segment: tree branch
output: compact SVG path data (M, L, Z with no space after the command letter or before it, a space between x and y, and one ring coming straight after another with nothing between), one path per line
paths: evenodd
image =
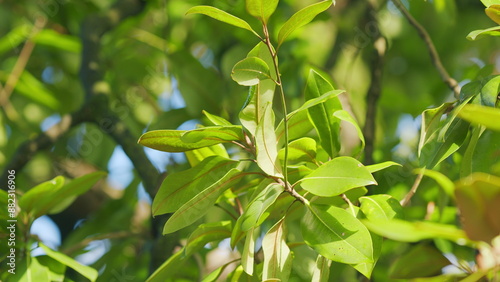
M392 0L395 5L408 21L417 31L419 35L423 40L427 48L431 58L433 64L438 71L444 83L453 91L456 98L458 98L460 91L460 87L455 79L450 76L445 68L442 64L441 60L431 39L425 28L413 17L401 2L400 0Z

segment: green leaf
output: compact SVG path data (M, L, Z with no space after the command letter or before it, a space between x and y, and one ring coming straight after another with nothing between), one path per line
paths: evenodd
M240 126L215 126L213 127L207 127L188 131L180 130L157 130L144 133L139 139L138 143L144 146L154 149L167 152L183 152L210 146L222 143L241 140L239 139L243 137Z
M484 125L486 128L497 131L500 131L500 109L496 108L481 106L479 105L469 104L464 106L458 114L459 117L472 123Z
M500 95L500 75L496 75L498 76L495 76L487 82L485 83L480 92L481 101L481 105L491 107L495 107Z
M267 24L268 20L270 17L274 12L275 11L278 4L279 0L246 0L246 8L249 14L255 17L261 21L264 25Z
M486 15L496 23L500 25L500 4L495 4L497 5L492 5L486 8L485 11Z
M257 127L264 116L266 107L268 107L268 105L272 105L276 84L270 80L265 80L254 86L250 87L250 91L249 95L248 102L240 113L239 116L241 122L244 127L249 131L251 135L255 136L257 129ZM270 115L269 111L267 114Z
M251 28L251 26L245 21L237 17L217 8L209 6L196 6L189 9L186 13L186 15L191 14L203 14L225 23L250 31L260 38L259 34Z
M410 222L398 219L394 219L390 220L379 220L375 221L369 220L362 220L363 224L368 227L371 231L375 233L393 240L407 242L415 242L427 239L433 239L438 238L447 239L460 244L464 244L469 243L466 234L455 226L431 222Z
M332 5L332 0L328 0L317 3L313 4L302 9L290 17L281 28L278 35L278 48L282 44L289 35L297 29L307 24L313 20L317 15L326 10Z
M314 268L311 281L314 282L327 282L329 281L330 269L331 261L321 255L318 255Z
M245 174L241 174L239 170L233 168L220 179L202 191L197 194L178 209L169 219L165 225L163 230L163 234L171 233L183 228L195 222L208 212L209 208L214 205L218 197L226 190L236 183Z
M339 133L340 129L340 120L331 114L343 108L342 107L338 98L334 97L325 101L321 104L312 107L307 110L311 121L315 128L320 138L320 143L323 148L332 158L335 157L340 149ZM317 72L311 69L307 80L305 94L305 99L310 100L319 97L334 90L333 86Z
M403 209L399 202L390 195L373 195L369 196L366 196L359 198L361 210L368 220L390 220L394 218L402 218L403 213Z
M209 121L213 123L213 125L220 126L232 126L232 124L230 122L223 118L222 117L211 114L208 112L204 110L201 112L207 117Z
M253 57L257 57L263 60L267 65L269 67L271 76L274 81L278 80L277 79L275 63L275 61L277 66L278 62L278 57L273 57L269 50L268 45L267 47L266 43L261 41L247 54L247 58ZM277 52L274 50L273 48L273 52Z
M283 192L284 188L280 184L276 183L271 183L255 196L249 204L243 214L241 215L236 224L241 224L241 231L247 231L261 223L261 219L264 215L267 209L275 202L279 195Z
M489 36L500 36L500 26L494 26L496 27L486 28L488 29L475 30L471 32L467 35L467 39L472 41L478 39L483 38Z
M61 263L71 268L85 277L91 281L96 281L98 277L98 271L93 268L81 264L72 258L64 254L54 251L40 242L39 245L44 251L48 256Z
M288 281L291 272L292 264L292 254L285 241L286 233L284 224L285 220L283 218L274 225L265 235L262 242L262 247L264 255L264 266L262 280L274 280L278 279L282 281Z
M153 201L152 208L152 212L154 216L175 211L213 184L218 182L222 178L232 169L236 168L239 162L217 156L210 156L194 167L180 172L169 174L162 183Z
M183 255L185 253L181 250L172 255L159 267L149 276L146 282L162 282L169 281L168 279L172 277L176 273L180 270L182 270L182 267L188 257Z
M24 70L19 79L15 87L16 92L36 102L41 105L48 107L50 109L59 111L64 108L59 99L40 81L26 70Z
M278 158L277 141L275 133L274 122L275 120L273 111L270 103L268 103L264 110L264 113L257 127L255 135L256 154L257 156L256 160L259 167L266 173L271 176L282 177L281 165Z
M241 264L245 272L250 275L253 275L254 267L255 245L256 241L259 236L259 234L260 228L258 227L253 228L253 227L248 230L246 234L246 238L243 250L241 257Z
M62 176L59 176L50 181L45 182L31 189L23 195L19 201L19 207L27 213L36 218L46 214L53 214L58 213L64 210L76 199L76 197L86 192L99 180L103 178L106 174L105 172L94 172L66 182Z
M463 222L463 227L468 236L472 240L483 241L489 243L494 238L500 234L500 217L496 216L500 214L500 178L495 176L482 173L475 173L467 177L458 182L455 190L457 205L460 211L461 218Z
M386 162L376 164L365 166L367 170L371 173L373 173L382 170L391 166L402 166L402 165L395 162L390 161L386 161Z
M308 137L304 137L293 141L289 143L288 148L288 162L291 163L310 162L314 163L316 156L316 141L313 139ZM279 151L278 155L281 161L284 159L285 147Z
M289 140L293 140L302 137L308 133L314 128L308 116L308 112L304 110L305 111L300 111L293 115L287 115L288 121L288 130ZM279 148L283 147L284 143L284 123L283 118L278 125L276 129L276 134L278 142L278 146Z
M306 101L302 106L290 113L289 112L288 118L296 113L307 109L325 102L326 101L339 95L345 92L345 90L332 90L316 98L312 98L312 99Z
M188 131L187 131L181 135L181 141L187 143L198 143L206 141L223 142L227 142L244 140L243 132L241 126L237 125L231 125L227 126L215 126L205 127Z
M422 114L422 124L420 134L420 138L418 148L418 156L420 157L423 147L430 142L435 139L438 133L437 133L441 128L441 117L452 107L452 103L444 103L440 107L424 110Z
M373 251L372 240L369 232L363 224L350 213L338 207L311 204L307 206L307 214L302 218L301 228L303 237L306 243L320 254L325 257L333 261L349 264L357 264L365 262L373 262Z
M460 177L465 177L469 175L473 172L473 162L475 150L479 140L482 134L485 130L485 127L477 125L471 126L472 128L472 132L469 141L469 143L465 152L463 155L462 163L460 169Z
M392 265L389 274L392 279L409 279L421 277L427 277L441 274L441 270L452 263L437 249L427 243L423 243L412 247L409 251L400 256Z
M34 36L33 40L36 44L49 46L54 47L61 50L79 54L82 48L81 43L78 37L59 33L54 30L50 29L43 29Z
M492 5L500 5L500 0L481 0L482 3L487 7L491 6Z
M234 67L232 71L231 78L239 84L245 86L252 86L258 84L260 80L272 79L269 67L265 61L257 57L247 57L237 63Z
M324 164L301 180L301 186L306 190L318 196L329 197L339 195L353 188L369 185L377 184L377 183L371 174L360 162L353 158L349 157L338 157Z
M186 256L190 256L210 242L218 241L222 240L231 236L231 231L232 227L231 221L222 221L220 222L208 223L202 224L190 235L185 246L184 251Z
M228 266L235 263L235 261L231 261L223 265L210 273L210 274L203 278L202 282L213 282L218 281L219 277L224 274L224 272Z
M14 49L27 39L30 35L31 29L31 25L25 24L14 27L11 27L7 34L4 34L0 39L0 55L1 55L10 50Z
M208 147L205 147L198 149L193 150L184 152L188 161L192 168L193 167L197 165L205 159L211 156L219 156L224 158L229 159L229 156L226 150L222 144L219 144Z
M454 194L455 186L453 182L446 176L440 172L427 169L423 169L423 175L431 178L435 180L443 189L447 195L453 198L455 197ZM418 169L414 171L417 173L421 173L422 169Z
M333 113L333 115L338 118L353 125L355 128L359 138L362 144L361 148L354 154L357 154L358 152L362 152L365 146L365 141L363 133L356 120L352 117L350 113L344 110L339 110Z

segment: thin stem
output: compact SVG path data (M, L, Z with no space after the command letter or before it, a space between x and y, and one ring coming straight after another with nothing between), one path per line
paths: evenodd
M455 79L451 78L444 66L443 66L432 40L426 30L409 12L401 2L400 0L392 0L393 2L412 26L416 29L419 35L423 40L427 48L430 55L432 61L435 67L438 71L441 77L444 82L454 93L456 98L458 98L460 91L460 87Z
M422 179L425 171L425 169L421 169L415 180L413 185L410 190L404 198L400 202L402 206L406 206L409 202L413 196L415 194Z
M266 25L264 23L263 27L265 38L265 43L270 53L273 58L273 64L275 69L276 77L276 82L279 87L282 106L283 111L284 115L283 121L284 129L284 136L285 140L284 141L285 145L284 158L283 173L284 177L285 189L289 189L293 190L288 183L287 167L288 157L288 144L289 140L288 131L288 126L286 101L281 79L281 75L279 71L279 67L277 61L277 54L274 50L270 40L269 32Z

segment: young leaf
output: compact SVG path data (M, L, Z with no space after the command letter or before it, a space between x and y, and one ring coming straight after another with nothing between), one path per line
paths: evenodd
M175 211L190 200L213 184L217 182L232 169L238 165L239 162L217 156L212 156L205 159L200 163L194 167L180 172L170 174L165 178L156 195L153 201L152 208L152 212L154 216Z
M45 182L31 189L22 196L19 202L19 207L36 218L46 214L52 214L61 212L69 206L76 198L78 196L86 192L99 180L103 178L106 174L105 172L94 172L74 179L66 183L62 176L57 177L50 181Z
M266 25L270 16L274 13L278 4L279 0L246 0L246 8L249 14L255 17L261 21L264 25Z
M386 162L366 166L366 169L371 173L373 173L382 170L391 166L397 165L398 166L403 166L395 162L390 161L386 161Z
M258 237L260 228L258 227L253 227L249 229L247 233L243 251L241 258L241 264L245 272L250 275L253 275L254 258L255 248L255 244Z
M500 131L500 109L496 108L481 106L479 105L469 104L464 106L460 112L458 113L459 117L470 122L483 125L487 128L496 131Z
M339 134L340 128L340 119L332 115L335 111L343 109L337 96L332 98L327 100L320 104L307 109L310 118L319 136L321 145L326 152L333 158L337 155L340 148ZM308 100L314 99L330 92L335 91L332 85L318 73L311 69L307 81L305 93L305 98Z
M314 282L328 282L329 280L330 270L331 260L329 260L321 255L318 255L314 269L311 281Z
M359 198L361 210L368 220L390 220L394 218L402 218L403 213L403 209L399 202L395 199L389 195L385 195L376 195L366 196Z
M288 148L288 163L310 162L314 163L316 155L316 141L313 139L308 137L304 137L293 141L289 143ZM280 160L284 160L284 148L279 151L279 156Z
M372 240L369 232L363 224L350 213L339 207L309 204L306 215L302 218L302 234L306 243L320 254L330 260L348 264L357 264L365 262L373 262L373 251Z
M263 60L269 67L271 76L274 81L278 80L277 79L275 64L275 60L277 65L278 63L278 57L273 58L273 57L269 50L267 45L263 42L261 40L247 55L248 58L253 57L257 57ZM273 48L273 52L277 52L274 50Z
M163 234L171 233L183 228L193 223L207 213L209 208L214 205L218 197L226 190L236 183L245 174L241 174L239 170L233 168L220 179L199 193L179 208L170 218L165 225L163 230Z
M354 126L358 134L358 136L362 144L358 151L352 155L358 154L356 153L360 152L364 150L365 145L365 141L363 133L356 120L352 117L350 113L344 110L339 110L333 113L333 115L341 120L342 120L351 124Z
M313 4L302 9L296 13L289 19L287 21L280 30L278 36L278 48L292 32L301 27L307 24L313 20L317 15L326 10L332 5L332 0L323 1L318 3Z
M229 125L227 126L215 126L205 127L188 131L181 135L181 141L187 143L197 143L205 141L211 140L219 142L229 142L233 141L244 140L243 132L241 126L237 125Z
M283 218L270 229L264 237L262 244L262 247L264 255L264 266L262 280L274 280L278 279L282 281L288 281L291 272L292 264L292 254L285 241L284 218Z
M257 127L255 136L257 163L262 170L269 175L278 177L282 177L281 166L278 157L277 145L277 141L275 133L274 124L274 112L273 112L270 104L268 103L266 108L264 109L264 113Z
M228 132L220 127L214 127L215 131L219 130L219 135L214 137L207 136L202 132L212 130L210 126L202 129L204 130L196 129L191 131L177 130L157 130L144 133L139 139L138 143L144 146L154 149L167 152L183 152L210 146L222 143L240 140L240 134L236 128L230 127L231 129L227 130ZM190 136L191 132L196 132L192 134L197 137L192 139L184 136L185 135ZM195 142L189 142L183 141L183 138L188 141L199 140ZM200 139L198 138L201 136L205 136Z
M231 233L231 221L222 221L220 222L208 223L200 225L189 237L185 246L184 251L186 256L190 256L200 249L204 247L208 243L225 239L230 237Z
M284 188L280 184L276 183L271 183L258 194L252 200L242 215L241 215L236 224L241 223L241 231L247 231L256 226L261 222L261 218L269 207L275 202L279 195L283 192Z
M245 86L252 86L258 84L260 80L272 79L269 67L265 61L257 57L247 57L237 63L234 67L232 71L231 78L239 84Z
M374 221L370 220L362 220L363 224L373 232L377 234L393 240L405 242L415 242L427 239L432 239L439 238L451 240L452 242L470 243L465 233L453 225L448 225L431 222L410 222L398 219L393 219L391 220L378 220Z
M237 17L217 8L209 6L196 6L189 9L186 13L186 15L191 14L203 14L225 23L244 29L248 30L255 34L256 36L260 38L260 36L257 32L253 30L249 24L245 21Z
M39 243L39 245L44 251L48 256L65 265L71 268L85 277L91 281L96 281L98 276L98 271L93 268L81 264L72 258L64 254L55 251L46 246L42 243Z
M213 125L218 126L231 126L232 124L227 120L219 116L214 115L204 110L201 112L207 117L209 121L213 123Z
M326 197L330 197L339 195L353 188L369 185L377 184L377 183L371 174L360 162L353 158L349 157L338 157L324 164L301 180L301 187L315 195Z

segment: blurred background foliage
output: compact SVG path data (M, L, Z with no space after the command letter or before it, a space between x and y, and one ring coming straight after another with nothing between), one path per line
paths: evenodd
M147 0L139 13L124 19L98 39L98 49L86 50L81 24L95 15L113 15L113 0L64 0L22 1L0 0L0 81L3 85L0 121L0 167L6 168L22 144L59 123L63 117L84 107L86 100L85 82L79 70L86 51L95 52L101 72L100 84L95 84L109 99L108 109L129 129L134 143L144 131L158 129L192 129L198 124L206 124L201 110L222 116L235 123L247 96L247 90L230 79L231 68L258 42L250 33L201 16L184 16L186 10L195 5L212 5L236 15L259 27L257 21L246 14L244 0ZM303 101L304 81L310 66L330 74L334 86L347 92L342 99L361 124L365 124L367 104L365 99L371 80L373 49L372 41L381 34L387 39L380 98L377 104L373 162L392 160L404 164L402 169L394 168L377 175L376 193L388 193L401 200L414 182L413 168L419 166L416 156L421 114L423 110L453 100L453 93L442 81L433 66L423 42L390 1L338 0L335 6L293 35L293 39L283 44L279 57L288 105L296 109ZM62 213L50 216L58 227L50 232L48 220L32 229L46 244L100 270L100 281L142 281L185 240L190 228L168 238L165 249L161 248L160 232L150 216L151 190L145 191L141 176L136 169L141 163L132 163L118 142L94 123L79 123L64 132L45 150L38 151L16 172L17 188L20 193L57 175L73 178L95 171L107 171L109 176ZM489 27L493 23L484 14L484 7L480 1L462 0L402 1L415 18L427 29L449 74L462 85L500 71L499 37L490 37L475 41L465 40L470 31ZM177 281L194 281L235 254L222 244L207 247L185 265ZM406 213L408 218L422 219L428 214L429 205L438 199L438 186L431 180L424 180ZM155 168L163 175L188 168L183 154L153 152L138 145L136 150L144 150ZM374 281L386 281L389 269L396 259L408 249L408 244L387 241L374 273ZM282 0L268 25L275 31L297 10L316 1L308 0ZM499 155L500 134L490 132L479 141L484 155ZM352 281L357 275L353 269L334 263L333 281ZM440 167L452 181L458 179L458 167L454 165L464 152L460 152ZM294 249L296 259L309 263L308 247L299 246ZM7 82L12 75L19 76L11 92L6 94ZM465 261L474 261L474 252L464 247L462 251ZM450 207L448 222L456 222L456 208ZM295 281L307 280L299 269L294 269ZM217 209L207 215L215 220L224 216ZM27 60L25 67L15 70L19 60ZM344 145L354 141L354 137L344 136ZM27 42L33 42L32 53L26 52ZM97 240L86 240L98 234Z

